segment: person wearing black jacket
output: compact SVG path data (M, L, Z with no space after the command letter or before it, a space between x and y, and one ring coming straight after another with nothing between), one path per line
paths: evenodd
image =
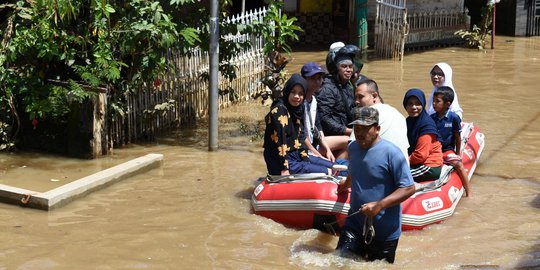
M347 145L348 139L353 129L347 125L354 120L354 111L355 105L354 88L352 83L355 57L359 52L358 46L350 45L346 45L335 53L334 59L327 64L331 65L335 65L335 69L328 69L335 71L325 78L322 86L316 97L318 101L318 111L320 116L322 128L330 148L337 149L341 145ZM347 149L340 149L343 153ZM337 154L341 157L345 156Z

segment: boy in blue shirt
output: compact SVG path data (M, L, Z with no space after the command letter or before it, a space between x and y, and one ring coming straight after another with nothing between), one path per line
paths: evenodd
M461 148L461 118L456 113L448 110L454 99L454 91L449 86L441 86L436 89L433 95L433 107L435 111L431 116L437 127L437 129L443 140L442 145L443 159L445 164L452 165L456 170L456 172L460 178L467 197L472 196L467 172L464 167L460 156Z

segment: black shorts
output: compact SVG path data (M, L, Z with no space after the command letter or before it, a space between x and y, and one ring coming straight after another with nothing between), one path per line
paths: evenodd
M342 257L352 257L359 256L367 261L381 260L385 260L390 263L394 263L396 251L399 239L388 241L378 241L374 239L370 244L366 244L362 235L347 227L346 227L341 231L339 240L336 248Z
M415 182L419 182L431 180L436 180L440 178L440 177L442 166L436 167L431 167L424 165L412 165L410 169L411 169L411 173Z

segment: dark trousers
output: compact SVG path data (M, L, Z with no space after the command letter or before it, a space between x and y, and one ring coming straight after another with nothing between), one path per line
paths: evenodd
M333 163L330 161L319 157L313 156L309 156L309 159L305 160L302 159L297 151L293 151L288 154L287 158L289 165L289 170L291 174L316 173L323 173L327 174L329 168L332 168ZM274 156L274 152L264 150L264 155L269 175L280 175L283 167L282 161L278 157ZM338 164L348 165L348 161L343 159L339 159L335 161ZM339 175L346 176L347 171L342 171Z
M374 239L370 244L366 244L362 235L349 228L345 227L341 232L339 240L336 248L342 257L352 257L359 256L367 261L381 260L385 260L390 263L394 263L396 251L399 239L388 241L378 241Z

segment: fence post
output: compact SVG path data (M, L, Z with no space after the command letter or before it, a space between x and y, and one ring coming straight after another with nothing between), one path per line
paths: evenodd
M496 16L496 2L493 3L492 16L492 26L491 43L491 49L494 49L495 34L496 26L495 28Z

